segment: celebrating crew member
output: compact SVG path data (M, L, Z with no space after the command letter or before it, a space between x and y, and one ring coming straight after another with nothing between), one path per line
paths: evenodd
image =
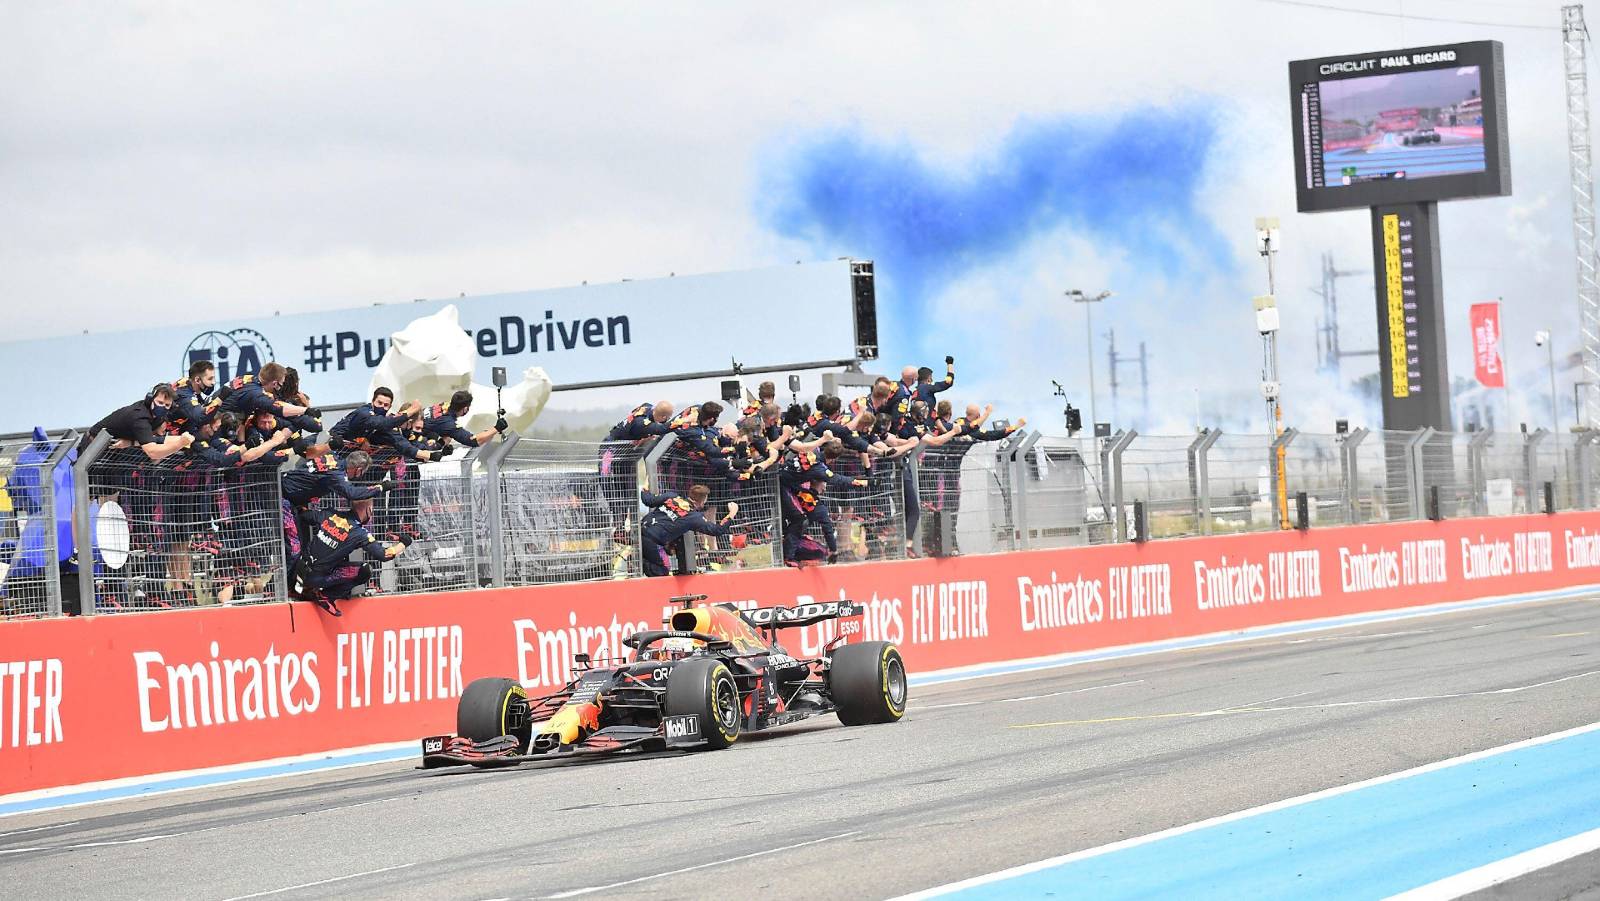
M295 437L297 433L284 427L282 422L268 412L258 412L242 425L238 433L238 443L249 449L256 449L271 444L264 453L267 462L281 464L287 461L290 455L290 448L284 445L284 441L271 442L273 438L281 432L289 442L300 440Z
M473 398L469 391L454 391L448 404L437 404L424 409L422 415L422 430L427 434L442 441L447 438L467 447L478 447L498 434L503 434L509 427L509 423L502 416L489 428L474 434L458 425L458 418L467 413L471 406Z
M419 402L411 401L391 413L394 397L391 389L380 386L375 390L369 403L353 410L334 425L330 432L330 446L336 451L359 450L371 452L380 448L394 446L393 438L403 424L422 408Z
M669 549L688 532L693 531L715 537L728 534L728 523L733 520L739 510L737 502L728 502L726 516L718 522L707 521L703 511L710 493L707 485L695 484L689 490L687 499L672 491L657 495L642 489L641 502L652 509L640 523L640 531L643 569L646 576L665 576L671 573Z
M779 470L779 477L784 533L785 562L794 562L807 521L820 523L823 518L829 520L824 535L832 534L832 525L825 502L811 482L824 483L832 487L867 487L868 481L834 473L828 464L839 457L843 450L841 442L831 441L822 447L820 455L808 451L792 455ZM830 562L837 553L836 541L830 538ZM800 497L802 491L807 493L807 497Z
M663 400L653 404L647 403L635 407L626 418L614 426L606 436L605 441L637 441L666 434L670 429L668 423L672 420L675 409L671 402Z
M775 383L770 381L763 381L758 387L757 397L755 401L744 406L741 411L741 416L747 417L757 414L764 405L775 404L776 389Z
M825 480L812 480L792 492L794 507L785 506L783 546L785 565L797 567L822 561L835 562L838 554L837 533L823 494L826 484ZM823 536L823 542L818 542L806 533L806 523L814 524Z
M993 412L993 404L987 405L981 409L975 404L968 404L964 416L954 421L948 429L954 436L946 440L974 441L997 441L1003 439L1026 425L1026 417L1021 417L1014 423L1000 429L983 430L981 426Z
M714 473L732 479L749 479L749 469L735 473L729 459L734 451L732 444L722 444L716 424L723 410L722 405L713 400L687 407L672 419L669 426L684 446L686 454L690 459L704 464Z
M198 360L190 365L187 378L174 384L175 402L167 419L178 432L197 432L207 414L219 408L222 400L215 395L216 381L215 366L208 360Z
M935 395L948 389L953 386L955 380L953 356L947 355L945 359L947 370L945 378L936 383L933 380L933 370L928 367L919 367L918 372L918 382L916 387L914 399L921 400L931 406L936 400Z
M159 439L156 434L165 420L175 400L176 393L170 384L160 383L155 385L145 399L118 409L107 415L90 428L78 446L81 454L96 435L105 430L116 442L112 447L136 447L142 450L151 461L160 461L189 447L196 440L193 434L173 434Z
M281 479L283 526L290 559L298 558L301 548L301 535L309 527L311 510L325 495L336 494L352 502L372 499L395 487L395 483L387 478L375 485L355 485L353 481L361 478L373 461L365 451L353 451L347 455L342 463L331 453L314 453L305 460L303 465L284 474Z
M282 387L288 371L282 364L271 362L262 367L258 374L241 376L232 380L218 395L221 399L221 408L242 418L264 411L287 420L295 421L296 427L304 431L320 431L320 410L280 400L275 393Z
M322 609L334 616L342 616L336 602L362 594L372 575L370 563L354 564L350 558L358 549L380 560L390 560L403 553L408 543L404 538L398 542L386 542L374 537L363 525L371 520L372 500L352 501L349 510L328 511L317 519L294 569L293 588L297 597L316 602Z

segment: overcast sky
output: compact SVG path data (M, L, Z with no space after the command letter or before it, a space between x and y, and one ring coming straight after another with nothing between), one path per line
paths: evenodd
M1050 412L1049 377L1084 390L1082 313L1060 303L1063 288L1116 289L1095 322L1130 350L1147 341L1159 404L1181 424L1199 389L1208 405L1252 404L1258 355L1248 299L1266 287L1251 228L1257 214L1283 217L1284 379L1310 429L1353 403L1313 375L1318 255L1331 250L1345 267L1371 268L1367 213L1295 214L1285 62L1295 58L1490 38L1506 43L1514 196L1440 207L1452 374L1469 376L1466 305L1503 295L1512 367L1533 362L1532 331L1553 327L1572 351L1577 334L1558 4L1427 0L1400 2L1329 2L1385 16L1264 0L1193 3L854 3L780 7L763 4L0 3L0 292L9 340L214 319L754 266L843 255L882 257L886 353L933 362L942 348L974 364L968 388L1025 412ZM922 239L912 219L863 223L881 208L806 206L807 188L840 164L860 165L863 178L941 200L960 217L990 216L970 234ZM1058 178L1039 202L1014 166L1055 150L1086 153L1085 167L1128 161L1125 172ZM1370 278L1343 281L1345 345L1370 347L1375 339ZM1145 181L1163 164L1137 155L1172 140L1173 170Z

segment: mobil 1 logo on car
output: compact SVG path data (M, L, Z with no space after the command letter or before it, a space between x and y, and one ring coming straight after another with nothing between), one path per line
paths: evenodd
M701 734L698 715L692 714L688 715L680 715L668 716L663 719L664 735L669 740L691 740L700 738Z

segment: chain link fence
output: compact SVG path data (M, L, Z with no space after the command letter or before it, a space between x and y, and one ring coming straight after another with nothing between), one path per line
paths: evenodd
M855 479L866 479L866 487L825 488L825 494L838 542L838 562L855 562L904 558L907 554L907 534L920 528L921 509L916 500L919 488L915 472L905 457L872 459L869 467L855 454L847 453L840 456L832 466L834 472ZM807 532L814 538L821 539L812 525Z
M837 458L834 470L868 485L823 490L841 562L998 552L1279 529L1285 525L1319 526L1600 507L1600 433L1373 432L1357 429L1347 434L1284 433L1280 477L1274 442L1261 435L1204 430L1187 436L1054 437L1018 432L1000 441L953 443L866 465L852 453ZM739 469L704 459L669 437L637 443L531 440L512 437L435 463L378 458L358 482L392 481L395 487L377 500L369 529L380 538L409 539L408 552L374 571L373 593L431 592L639 577L642 488L686 494L695 483L708 486L707 519L720 520L731 501L740 506L726 536L687 535L679 565L703 572L782 566L785 518L776 467L738 480ZM284 600L286 556L279 465L272 459L218 468L190 451L153 462L141 450L111 448L107 439L79 443L70 435L11 441L0 450L0 617L154 610ZM349 506L341 498L323 498L319 510ZM823 542L814 521L794 525Z
M662 440L647 451L645 465L653 493L673 492L686 497L695 484L705 485L710 493L703 512L707 521L721 521L730 502L738 503L738 514L728 523L729 535L712 536L691 532L683 538L684 555L695 569L713 572L765 568L783 565L783 526L776 467L761 472L751 467L748 478L740 479L741 470L734 467L731 453L718 460L706 459L675 440ZM631 503L643 515L636 488L631 495ZM638 522L632 524L629 540L638 541ZM641 572L637 560L631 572Z
M519 440L497 458L494 477L484 477L482 492L487 499L490 483L498 486L497 517L485 514L478 547L491 552L496 542L487 525L496 521L503 526L499 553L485 553L486 569L503 568L503 574L489 574L504 585L536 585L627 577L640 574L636 535L638 526L641 450L630 442L594 443Z
M80 512L87 520L75 543L80 574L86 576L78 603L96 613L111 613L280 600L284 598L285 568L276 464L268 460L228 467L215 466L189 451L156 462L135 448L110 448L81 456L74 470Z

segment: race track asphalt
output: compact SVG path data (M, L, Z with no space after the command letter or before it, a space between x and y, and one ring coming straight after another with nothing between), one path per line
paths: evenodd
M904 722L846 729L829 717L743 740L727 751L490 772L414 770L410 764L386 764L0 818L0 874L6 896L21 898L411 898L648 897L874 898L918 890L1600 721L1600 597L1589 596L1330 630L917 688ZM1596 891L1600 876L1577 861L1517 881L1535 897Z

